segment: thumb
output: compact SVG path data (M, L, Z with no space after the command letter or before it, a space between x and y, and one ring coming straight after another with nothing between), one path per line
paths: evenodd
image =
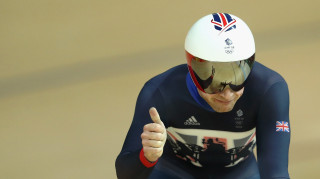
M156 109L157 108L151 107L149 111L150 116L153 122L161 125L164 126L163 122L162 122L158 113Z

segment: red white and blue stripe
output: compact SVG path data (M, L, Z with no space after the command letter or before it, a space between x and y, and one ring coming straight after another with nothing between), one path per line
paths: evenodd
M289 127L289 126L288 122L282 121L276 121L276 131L279 132L290 132Z
M232 16L226 13L215 13L211 15L213 15L213 19L210 21L213 23L216 30L223 32L229 31L236 28L236 24L235 26L236 20L231 17Z

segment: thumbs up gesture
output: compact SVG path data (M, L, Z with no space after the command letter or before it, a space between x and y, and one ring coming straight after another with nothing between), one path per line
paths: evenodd
M152 107L149 111L150 116L153 122L153 123L146 124L143 129L143 133L141 134L143 149L144 154L147 160L151 162L155 162L161 156L163 152L163 148L166 141L167 136L166 129L162 121L161 120L156 108Z

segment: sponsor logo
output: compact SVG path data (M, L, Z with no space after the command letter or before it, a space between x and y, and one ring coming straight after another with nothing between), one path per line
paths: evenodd
M200 125L200 124L193 115L192 117L191 115L191 117L187 119L184 123L184 125Z

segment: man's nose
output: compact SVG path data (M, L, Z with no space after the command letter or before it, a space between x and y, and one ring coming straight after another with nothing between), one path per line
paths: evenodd
M223 91L218 94L223 97L225 99L229 100L233 99L234 94L232 90L231 90L229 86L227 86Z

